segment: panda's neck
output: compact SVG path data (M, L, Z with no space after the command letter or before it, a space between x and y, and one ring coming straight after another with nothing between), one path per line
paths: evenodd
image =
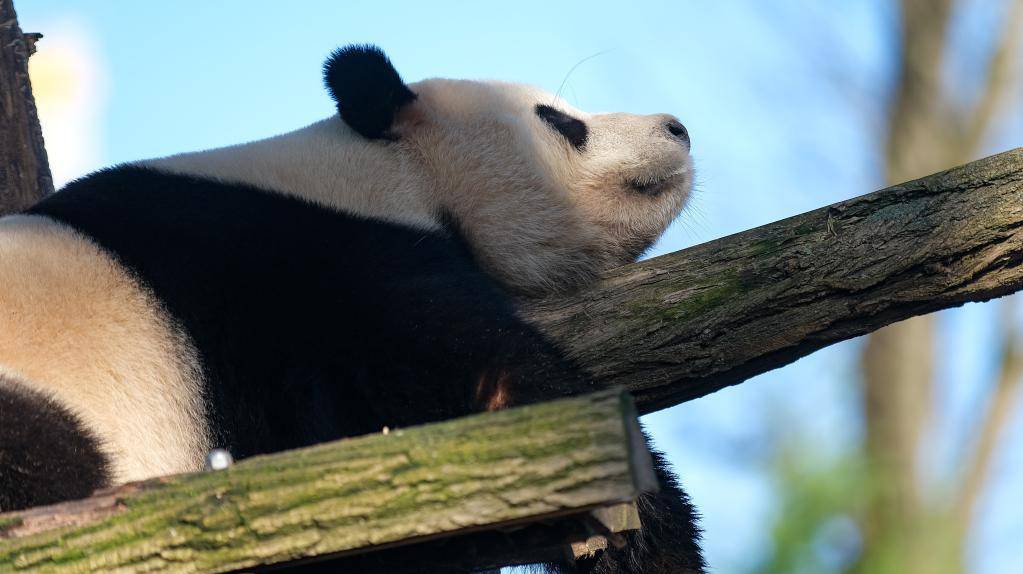
M434 215L435 209L417 171L392 147L367 140L351 131L336 115L296 131L245 144L142 161L139 165L166 172L208 178L230 183L240 183L271 191L299 197L337 210L423 229L438 229L440 225Z

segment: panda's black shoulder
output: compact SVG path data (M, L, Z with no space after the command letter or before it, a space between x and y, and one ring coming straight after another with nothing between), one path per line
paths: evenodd
M60 221L99 244L147 288L195 344L203 370L207 408L218 443L241 457L379 430L380 425L405 426L464 414L475 408L481 381L510 381L506 371L527 382L570 368L538 332L518 317L514 299L475 262L464 242L444 228L426 230L345 214L286 195L241 185L126 166L99 172L69 185L28 211Z
M96 242L149 287L171 312L186 321L199 310L209 314L247 301L262 313L294 313L298 308L323 307L342 297L347 304L386 296L383 286L422 284L427 293L437 284L454 281L473 285L481 300L493 300L494 305L503 306L501 290L476 264L462 240L447 228L421 229L341 212L296 197L246 185L200 177L167 173L136 166L122 166L101 171L73 182L27 211L64 223Z

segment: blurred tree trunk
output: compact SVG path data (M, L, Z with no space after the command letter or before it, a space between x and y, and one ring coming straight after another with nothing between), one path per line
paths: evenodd
M865 449L873 483L864 521L864 567L869 572L914 572L913 537L922 516L920 484L917 474L919 445L929 420L932 403L934 315L927 315L892 325L868 336L863 356L863 396L866 425ZM884 151L885 179L894 183L937 171L949 163L945 138L941 136L943 99L941 77L952 0L902 0L899 73L890 109Z
M33 204L43 196L54 190L28 74L28 58L34 50L34 41L39 38L39 34L23 34L18 24L12 0L0 0L0 215L20 210Z
M935 519L933 506L925 503L924 480L917 474L933 406L935 318L931 314L886 327L869 336L862 357L862 392L866 429L865 452L873 482L863 522L864 548L860 570L873 573L961 572L966 529ZM955 0L900 0L899 56L897 81L889 108L888 127L883 144L885 177L889 184L909 180L973 159L980 151L983 138L1009 92L1013 56L1018 53L1022 1L1013 0L988 62L986 82L968 110L954 106L943 81L949 26L957 6ZM1015 393L995 393L1001 404L991 408L1003 411Z

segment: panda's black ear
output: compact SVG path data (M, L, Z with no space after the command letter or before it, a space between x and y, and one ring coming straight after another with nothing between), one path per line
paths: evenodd
M384 53L377 46L365 45L352 45L335 50L324 64L324 80L343 120L358 133L369 139L385 138L398 110L416 99L416 94L409 89Z

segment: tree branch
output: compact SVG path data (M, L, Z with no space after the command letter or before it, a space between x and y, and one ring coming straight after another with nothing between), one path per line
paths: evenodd
M635 395L642 412L649 412L699 397L788 363L821 348L916 315L1008 294L1023 288L1023 152L1020 148L920 179L671 254L619 268L596 286L574 296L536 302L524 313L604 385L623 385ZM590 388L563 388L565 394L580 394Z
M22 34L18 25L12 0L0 0L0 215L16 211L33 204L46 194L53 192L53 185L28 74L27 63L39 34Z

